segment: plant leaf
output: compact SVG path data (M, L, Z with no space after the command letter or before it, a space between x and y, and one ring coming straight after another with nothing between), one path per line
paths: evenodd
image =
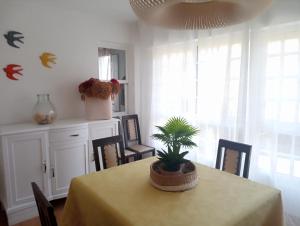
M189 124L185 118L179 117L171 117L164 126L156 126L160 133L153 134L152 137L155 139L160 140L163 144L167 146L167 151L163 150L158 152L158 157L164 164L167 168L172 169L176 168L179 164L187 160L183 158L187 155L188 151L180 152L181 147L188 148L196 147L197 145L192 141L192 137L196 135L199 131L197 128Z

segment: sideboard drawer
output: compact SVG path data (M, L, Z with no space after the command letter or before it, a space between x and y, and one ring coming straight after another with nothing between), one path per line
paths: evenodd
M62 129L54 129L50 131L49 137L49 141L52 142L75 142L79 140L88 140L88 130L86 126L86 128L80 127L72 127L74 128Z

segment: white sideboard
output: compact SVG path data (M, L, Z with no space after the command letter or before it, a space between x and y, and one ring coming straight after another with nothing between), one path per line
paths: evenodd
M38 125L31 123L19 124L0 126L0 193L0 199L4 202L8 215L10 224L14 224L37 215L35 204L30 182L36 182L50 201L51 200L66 197L71 179L75 177L95 171L93 153L91 140L112 136L118 134L118 119L92 121L88 121L80 119L73 119L71 120L61 120L49 125Z

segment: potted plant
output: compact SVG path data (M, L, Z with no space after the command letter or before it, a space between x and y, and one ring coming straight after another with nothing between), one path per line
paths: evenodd
M115 78L110 81L102 81L98 79L94 78L89 78L91 79L87 80L80 84L78 88L81 95L81 99L85 102L86 118L89 120L107 119L111 119L112 115L112 101L120 91L120 84Z
M180 117L171 117L164 126L155 126L159 129L160 133L153 134L153 138L162 141L166 146L167 150L162 149L161 151L157 151L159 160L153 163L150 168L150 175L152 184L156 187L162 190L173 191L180 191L192 188L197 184L197 174L195 166L192 162L184 158L188 153L188 151L181 152L181 148L183 147L187 149L198 146L192 141L192 137L196 135L199 131L198 129L188 123L184 118Z

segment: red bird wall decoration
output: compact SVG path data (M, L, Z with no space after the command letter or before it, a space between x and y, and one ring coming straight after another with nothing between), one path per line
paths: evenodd
M3 69L6 74L7 78L11 79L12 80L17 80L19 79L14 76L17 75L15 74L23 76L21 75L24 75L20 72L23 70L22 66L14 64L10 64L5 67L7 68L3 68Z

